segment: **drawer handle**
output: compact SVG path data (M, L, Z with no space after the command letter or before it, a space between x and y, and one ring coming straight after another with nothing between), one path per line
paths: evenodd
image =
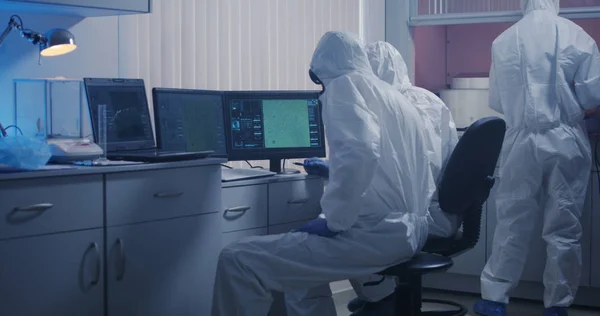
M249 206L239 206L237 207L229 208L224 211L227 212L235 212L240 213L245 212L251 209L251 207Z
M117 268L117 274L116 278L118 282L119 281L123 280L125 272L125 268L126 264L125 254L124 245L122 239L118 238L116 241L117 247L118 245L119 257L119 264Z
M306 198L304 199L297 199L288 201L288 204L304 204L308 202L310 200Z
M176 192L174 193L158 193L154 194L154 197L157 198L176 198L181 196L185 193L181 192Z
M96 264L95 277L91 282L91 286L95 286L99 283L100 279L101 269L101 256L98 244L96 242L92 242L94 243L90 244L90 249L93 249L96 255Z
M28 206L22 207L18 207L14 208L15 211L34 212L40 212L45 211L52 208L54 204L50 203L39 203L41 204L36 204Z

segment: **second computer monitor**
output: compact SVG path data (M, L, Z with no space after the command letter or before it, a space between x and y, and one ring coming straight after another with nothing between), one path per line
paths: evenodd
M210 150L214 151L213 157L227 157L223 111L223 93L215 91L154 88L153 95L156 133L158 147L163 150L186 151L203 151Z
M325 157L325 140L318 91L245 91L241 92L226 92L224 97L228 160L271 160L271 171L280 172L281 168L280 160L285 159L319 157Z

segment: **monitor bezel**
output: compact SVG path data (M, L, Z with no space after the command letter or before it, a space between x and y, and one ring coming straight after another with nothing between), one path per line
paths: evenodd
M150 117L150 111L144 79L112 78L83 78L84 85L86 93L86 97L88 104L88 110L92 128L93 137L95 142L98 142L98 122L94 118L92 104L89 89L90 87L99 86L113 87L120 86L142 87L144 96L143 101L148 117L148 121L152 129L152 121ZM125 151L146 150L156 148L154 130L152 132L151 139L136 141L128 141L115 143L107 140L106 147L107 153Z
M180 94L193 95L204 95L219 96L221 97L222 107L223 126L224 130L225 138L227 138L227 127L225 119L225 105L223 95L225 94L221 91L210 90L188 89L164 88L156 88L156 87L152 89L153 102L154 120L157 148L162 149L162 140L161 129L158 127L160 123L160 111L157 110L159 106L156 100L158 95L162 93ZM211 154L210 157L219 158L228 158L228 152L227 141L225 146L226 152L223 154Z
M279 148L273 149L264 148L258 149L234 149L232 139L230 109L230 101L235 98L270 99L305 99L314 98L318 100L319 98L319 91L301 90L303 91L234 91L224 92L224 110L226 143L229 161L261 160L294 159L318 157L325 157L326 153L325 146L325 134L322 116L322 104L319 100L318 104L319 110L319 122L320 128L321 146L310 148L287 148L283 149Z

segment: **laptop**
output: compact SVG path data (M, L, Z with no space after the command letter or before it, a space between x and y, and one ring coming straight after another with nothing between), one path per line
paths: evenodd
M142 162L164 162L203 159L212 154L213 150L197 151L173 150L164 150L156 147L144 82L142 79L122 79L84 78L84 82L90 114L94 139L98 141L98 105L102 104L106 105L106 144L107 158L111 160L120 160Z

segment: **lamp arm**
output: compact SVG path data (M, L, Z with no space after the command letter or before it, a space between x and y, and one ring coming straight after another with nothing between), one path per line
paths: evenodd
M22 23L23 22L19 23L14 19L17 18L21 21L20 17L16 16L12 16L9 21L7 26L3 32L0 36L0 47L6 38L13 29L22 29Z

